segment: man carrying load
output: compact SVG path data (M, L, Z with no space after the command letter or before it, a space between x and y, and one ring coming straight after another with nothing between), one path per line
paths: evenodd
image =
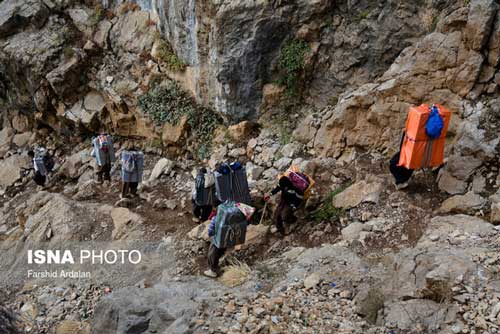
M139 183L142 182L143 171L144 163L144 152L138 151L133 147L131 149L122 152L121 158L122 170L121 168L122 186L121 199L123 199L137 196L137 191Z
M40 186L44 187L48 178L54 167L54 159L49 153L47 149L43 147L38 147L33 151L29 151L28 156L33 160L34 174L33 179L36 184Z
M280 200L274 214L274 218L275 225L279 233L283 236L285 235L285 227L284 223L293 224L297 219L294 213L302 204L309 195L315 181L305 173L300 173L297 167L291 167L286 173L280 175L277 186L268 194L264 195L264 201L269 201L270 197L280 192L281 192Z
M217 277L219 273L219 261L222 257L227 249L245 243L247 225L250 221L256 209L246 204L232 201L226 201L218 206L216 215L211 220L208 230L208 234L212 239L208 253L208 263L209 269L204 272L205 276L213 278Z
M444 149L447 129L451 118L451 113L445 107L438 105L432 105L432 107L422 104L421 106L410 108L403 137L400 146L400 151L393 156L390 162L390 171L395 179L395 185L397 189L403 189L407 187L414 170L423 168L440 167L444 162Z
M97 177L97 182L101 184L105 181L111 182L111 176L110 174L112 165L115 161L115 157L112 137L108 134L100 134L92 139L93 150L92 151L91 156L95 158L97 167L96 173Z

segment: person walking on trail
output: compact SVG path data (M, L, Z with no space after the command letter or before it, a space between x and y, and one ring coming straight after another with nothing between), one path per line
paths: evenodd
M195 185L192 196L193 221L198 222L203 222L208 220L214 206L217 206L218 202L215 195L215 182L213 174L208 172L206 168L199 168L196 178Z
M34 151L32 150L28 151L28 156L32 159L33 163L34 173L33 179L35 183L39 186L45 187L47 179L49 178L49 173L51 173L54 167L54 159L49 153L47 149L43 147L37 147Z
M400 158L401 150L404 140L405 134L403 133L401 141L399 147L399 151L391 158L389 166L390 171L394 178L394 184L397 190L401 190L407 188L414 171L413 169L408 169L403 166L398 166Z
M121 199L136 197L139 183L142 182L142 178L144 161L144 155L142 151L138 151L133 147L127 151L123 151L121 157L122 171L121 169L122 185Z
M243 203L238 203L231 201L226 201L218 206L217 211L212 218L208 228L208 234L211 239L211 243L207 254L208 266L210 268L202 273L208 277L214 278L218 277L220 269L219 262L225 253L227 249L245 242L247 224L249 225L256 209Z
M270 198L279 192L282 192L277 207L275 210L273 220L278 231L283 237L285 234L285 224L293 224L297 219L294 212L303 204L304 200L310 192L310 190L313 186L314 182L312 178L306 174L298 171L298 168L292 166L285 174L280 175L277 186L268 194L264 194L264 201L268 202Z
M112 137L107 134L100 134L92 139L93 150L92 151L91 156L95 158L97 167L96 171L97 181L101 185L104 181L111 182L111 171L112 165L115 161L115 156Z

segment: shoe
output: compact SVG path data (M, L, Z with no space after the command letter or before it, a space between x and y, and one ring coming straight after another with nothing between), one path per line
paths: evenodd
M216 272L215 272L210 269L209 269L205 271L204 270L203 274L208 277L213 278L217 278L217 276L218 276Z
M405 183L396 184L396 188L397 190L401 190L407 188L409 184L408 182L403 182Z

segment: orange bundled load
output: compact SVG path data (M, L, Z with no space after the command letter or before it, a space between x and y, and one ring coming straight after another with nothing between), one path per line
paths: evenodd
M446 134L452 113L441 105L435 105L438 109L439 114L443 122L443 128L438 138L432 138L427 134L426 127L431 112L431 108L425 104L419 106L410 108L407 120L404 139L401 147L400 158L398 166L402 166L408 169L417 169L431 167L437 167L443 164L444 158L444 150Z

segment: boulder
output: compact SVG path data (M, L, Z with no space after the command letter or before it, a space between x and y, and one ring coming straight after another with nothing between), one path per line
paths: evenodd
M182 116L176 125L173 125L169 123L165 123L162 130L162 141L164 145L180 145L182 140L185 136L186 132L188 129L188 120L186 116Z
M14 132L12 128L8 127L4 127L0 132L0 148L3 147L7 147L7 149L10 145L14 136Z
M65 320L60 322L57 326L55 330L55 334L90 334L90 328L89 324L82 322L71 320Z
M262 100L260 108L263 110L274 107L278 106L282 99L284 93L287 87L272 83L268 83L263 86L262 93Z
M248 225L246 235L245 243L241 245L236 246L235 249L238 250L247 249L253 246L260 245L266 241L265 237L269 229L269 227L262 224L257 225Z
M192 229L187 235L190 239L197 240L199 240L210 241L210 237L208 235L208 226L210 225L210 221L208 220L201 224L200 224Z
M364 224L363 224L359 222L355 222L351 223L346 227L342 229L341 233L344 240L351 241L357 240L359 238L360 234L364 229Z
M253 130L254 126L251 122L247 121L244 121L237 124L229 126L228 131L231 138L236 141L242 141L247 138L249 137Z
M68 157L61 167L61 172L67 177L72 179L76 179L80 177L83 173L84 171L84 166L82 158L84 155L83 151L72 155Z
M496 231L491 224L484 220L476 217L462 214L457 215L439 216L432 218L430 223L422 236L419 240L417 244L419 248L425 248L436 244L437 243L442 243L447 244L448 237L453 234L466 235L476 235L483 238L494 235Z
M246 169L247 178L251 181L255 181L259 179L263 172L264 172L265 168L254 164L252 162L248 162L245 167Z
M50 13L48 9L41 0L6 0L0 3L0 38L4 38L7 36L14 34L30 24L38 28L42 27L45 23Z
M175 166L175 162L170 160L166 158L163 158L158 161L153 169L149 178L149 182L160 178L161 175L168 175L172 170Z
M488 41L492 27L492 25L498 6L494 0L472 0L470 4L467 24L465 28L465 36L468 46L474 50L481 50Z
M306 277L306 278L304 281L304 285L305 289L310 289L315 287L320 283L321 279L319 273L313 273Z
M13 138L12 143L18 147L23 147L27 145L30 141L30 140L33 135L34 134L30 132L26 132L24 133L16 134Z
M89 36L92 34L94 23L92 20L92 16L96 14L90 9L86 8L74 8L66 10L68 14L77 28L77 29L83 33L87 36Z
M333 199L333 205L338 208L343 208L347 209L355 207L362 203L367 202L378 203L380 194L382 190L383 185L379 182L368 182L363 180L356 183L351 186L342 192L336 195Z
M123 15L119 16L117 21L113 25L109 34L109 39L114 50L120 49L124 51L139 54L145 50L150 50L154 42L154 32L157 27L149 25L150 15L147 11L128 11Z
M93 40L98 46L104 49L106 49L109 47L108 43L108 39L109 33L112 27L112 23L107 20L103 20L98 23L93 39Z
M426 329L429 333L438 331L442 323L452 317L456 317L456 314L448 314L448 310L436 302L429 300L424 300L414 299L416 300L401 301L390 303L386 303L383 310L384 324L387 328L396 328L404 332L409 332L415 329L417 325Z
M84 204L70 200L63 196L58 194L40 193L41 195L28 204L28 212L25 214L28 218L26 222L24 232L28 239L38 242L45 242L49 241L55 245L63 242L74 241L80 241L84 237L89 238L96 221L98 221L97 211L98 207L97 204ZM29 214L31 209L35 212Z
M461 194L465 193L467 186L467 182L458 179L451 175L451 173L446 170L441 170L439 176L438 181L438 185L439 189L453 195L457 194Z
M304 144L312 143L318 130L319 125L317 121L313 115L308 115L300 121L293 133L293 137L300 142Z
M486 204L486 199L475 193L471 191L463 195L457 195L447 199L442 204L438 211L441 213L471 213L482 208Z
M101 112L105 106L106 102L101 94L97 92L93 91L88 93L85 97L83 104L83 106L87 111L92 112Z
M13 155L3 160L0 160L0 189L4 190L15 183L21 178L21 168L28 168L30 165L30 160L28 156Z
M141 216L137 214L130 211L129 209L120 207L114 208L111 212L111 217L113 221L114 227L112 232L112 236L113 240L139 240L142 236L143 224L143 220Z
M290 165L292 161L292 159L287 157L283 157L278 160L275 161L273 166L278 170L281 171L287 170L286 169L291 166Z
M64 96L70 93L74 93L74 89L80 85L81 74L81 70L83 65L83 56L76 51L75 55L68 60L61 64L46 75L46 78L55 92L60 96Z
M203 277L197 277L179 281L166 281L147 289L132 287L117 290L101 299L95 308L93 320L93 334L112 333L166 333L179 334L189 332L193 319L197 317L196 310L203 305L209 305L209 308L213 307L218 297L227 291L222 285Z
M28 117L22 114L16 114L12 119L12 126L16 132L20 133L25 132L29 130L29 122Z
M292 158L296 156L301 150L301 145L295 142L294 142L284 145L281 149L282 156L288 158Z

